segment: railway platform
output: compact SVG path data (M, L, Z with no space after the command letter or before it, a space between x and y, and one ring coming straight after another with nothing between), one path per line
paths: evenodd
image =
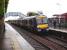
M5 30L6 30L3 36L2 37L1 39L0 37L0 50L35 50L23 37L14 29L9 25L10 24L5 23L5 28L6 26Z
M60 32L67 33L67 29L61 29L50 27L49 30L59 31Z

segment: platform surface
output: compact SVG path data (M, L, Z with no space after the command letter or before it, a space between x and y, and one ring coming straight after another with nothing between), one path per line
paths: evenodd
M61 29L49 27L49 30L53 30L62 32L67 33L67 29Z
M0 50L35 50L23 37L14 29L9 25L10 24L5 23L6 29L6 31L3 37L5 38L0 38L0 44L1 42L0 46Z

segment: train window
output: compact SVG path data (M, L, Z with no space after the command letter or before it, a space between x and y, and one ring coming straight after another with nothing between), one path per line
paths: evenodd
M33 21L36 22L36 20L37 19L33 18Z
M23 24L23 19L22 22Z
M37 24L37 23L35 18L33 18L32 25L34 25L35 28Z
M33 18L33 22L36 26L37 23L35 18Z
M27 21L26 19L26 23L27 25Z
M27 20L25 20L25 24L27 24Z
M29 22L29 24L32 24L32 19L30 19Z
M23 25L25 25L25 21L23 19Z

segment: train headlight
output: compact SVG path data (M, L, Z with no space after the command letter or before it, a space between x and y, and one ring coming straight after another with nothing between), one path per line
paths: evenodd
M41 29L38 29L38 31L41 31Z
M48 31L49 31L49 29L45 29Z

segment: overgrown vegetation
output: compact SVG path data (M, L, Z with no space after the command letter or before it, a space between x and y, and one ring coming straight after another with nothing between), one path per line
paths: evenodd
M34 16L39 14L35 12L34 12L29 12L28 11L27 16Z
M6 12L7 9L7 5L9 0L0 0L0 18L2 18L3 17L5 12Z

